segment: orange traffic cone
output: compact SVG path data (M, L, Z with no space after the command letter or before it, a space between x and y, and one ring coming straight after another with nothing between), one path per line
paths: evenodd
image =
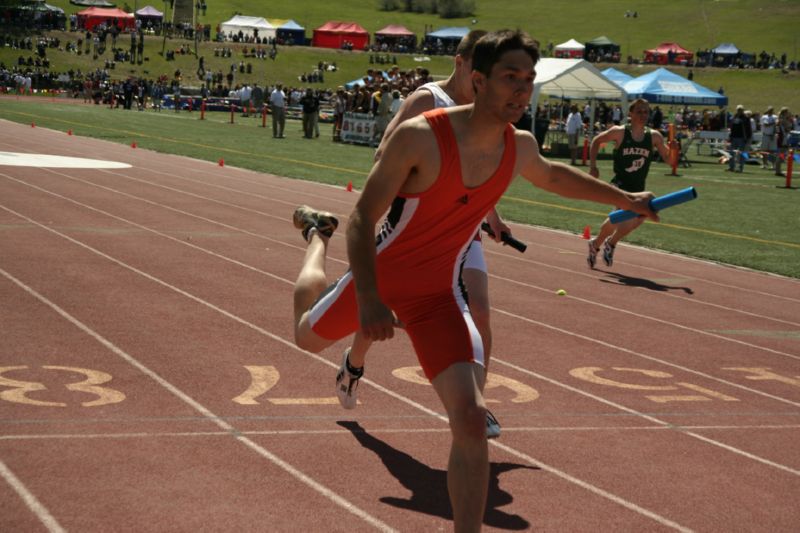
M348 192L352 192L353 190L352 181L350 181L347 183L346 190Z
M588 225L584 227L582 238L588 241L591 237L591 229L589 225Z

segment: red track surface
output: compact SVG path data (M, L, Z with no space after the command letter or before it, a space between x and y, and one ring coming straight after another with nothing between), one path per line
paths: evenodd
M445 481L449 432L432 387L414 381L416 360L405 336L376 347L370 356L357 410L344 412L333 399L333 382L343 343L317 356L292 345L291 290L305 248L289 219L295 205L305 202L347 217L357 193L0 121L0 150L102 158L134 165L124 170L0 168L0 531L267 531L450 530ZM587 270L584 241L574 235L520 226L514 235L530 244L526 254L488 243L495 342L489 404L503 425L503 436L489 447L493 471L485 530L592 531L797 531L800 516L800 282L622 245L614 269ZM344 271L345 247L340 235L331 241L329 269L334 277Z

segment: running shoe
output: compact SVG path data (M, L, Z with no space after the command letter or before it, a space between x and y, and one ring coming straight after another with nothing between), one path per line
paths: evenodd
M492 413L487 409L486 415L487 426L486 431L487 439L495 439L499 437L501 433L501 428L499 423Z
M343 360L336 378L336 391L337 397L342 407L347 410L354 409L357 405L357 391L360 378L363 376L363 367L354 374L348 362L350 351L350 347L344 351Z
M615 245L611 245L608 240L604 241L603 254L603 259L606 265L610 268L613 264L613 258L615 249Z
M590 268L594 269L596 262L596 257L599 249L595 247L595 242L593 238L588 241L588 246L589 252L587 258L587 262Z
M293 223L296 228L301 230L303 238L308 242L309 233L312 228L316 230L325 237L330 238L338 226L338 220L335 216L328 212L317 211L307 205L302 205L295 210L293 216Z

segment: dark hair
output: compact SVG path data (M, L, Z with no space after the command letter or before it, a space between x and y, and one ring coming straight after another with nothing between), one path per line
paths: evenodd
M472 56L472 68L488 77L494 65L505 52L516 50L523 50L529 55L535 65L540 57L539 53L538 42L534 40L526 33L520 30L502 30L489 33L482 37L475 45Z
M472 30L461 39L456 49L455 55L460 55L463 59L467 60L471 59L476 42L488 33L483 30Z

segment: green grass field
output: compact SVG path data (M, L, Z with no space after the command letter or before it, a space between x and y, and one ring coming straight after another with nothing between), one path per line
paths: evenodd
M321 137L316 140L302 139L299 121L287 122L287 140L273 140L270 128L262 129L260 119L237 117L233 126L227 113L209 113L206 120L200 122L198 113L112 110L102 106L67 103L60 99L43 97L36 103L5 97L0 99L0 118L65 131L72 129L75 135L91 136L127 144L136 141L141 148L184 155L215 162L223 158L226 164L284 176L345 186L350 180L357 189L362 186L372 160L372 149L331 142L330 125L321 124ZM659 163L652 166L647 186L658 195L694 185L700 194L698 200L664 211L661 224L648 223L630 236L628 242L692 256L800 278L800 191L777 188L786 182L755 165L747 167L744 174L729 174L713 157L699 156L691 147L692 168L679 168L679 177L671 176L668 167ZM606 214L597 204L567 200L531 187L527 182L516 180L498 207L506 218L520 222L562 229L579 234L587 224L597 231ZM604 159L600 164L601 176L610 177L610 161Z
M508 0L497 2L477 0L475 16L459 19L443 19L431 14L379 11L377 0L341 0L335 3L321 0L276 0L266 3L255 0L209 1L206 15L198 20L213 27L237 13L280 19L293 19L305 27L307 37L311 37L315 28L330 20L356 21L372 33L391 23L403 24L421 37L426 27L463 26L491 29L518 27L527 31L545 45L549 42L557 44L573 38L583 42L604 34L621 45L623 55L641 56L643 50L664 41L674 41L691 50L712 48L723 42L733 42L741 49L755 54L763 50L779 55L786 52L790 60L800 60L800 35L797 31L797 22L800 18L800 0L676 0L660 3L638 0L590 0L553 3L545 0ZM779 70L751 71L706 68L694 69L695 81L714 90L723 86L732 106L742 104L756 112L763 112L768 105L800 109L800 97L796 88L800 83L800 70L782 74ZM276 61L252 60L253 74L240 76L236 81L295 84L300 74L311 71L319 61L336 62L340 70L328 74L322 87L334 87L362 76L371 65L367 54L342 52L335 50L296 47L281 49ZM171 77L177 68L183 72L185 85L200 85L196 78L197 60L194 56L178 56L175 62L166 62L160 53L164 47L163 38L153 36L146 39L145 55L150 59L142 65L118 64L112 75L117 79L132 75L154 78L162 74ZM80 69L86 71L101 67L108 54L96 61L89 57L49 50L53 70ZM451 58L431 56L430 61L417 62L413 55L396 55L402 70L424 65L435 75L446 76L451 68ZM214 57L214 43L203 43L197 52L205 58L207 67L227 73L231 63L242 58L225 59ZM0 60L7 65L15 64L21 52L4 47L0 52ZM627 66L613 65L635 76L651 71L653 66ZM68 14L83 9L64 0L51 0L50 4L63 8ZM148 2L118 2L119 7L141 8ZM169 40L166 48L177 48L182 44L194 44L183 40ZM78 33L55 33L63 40L77 40ZM151 3L163 11L168 3L162 0ZM624 17L625 11L638 11L638 18ZM673 67L678 74L686 75L685 67ZM121 46L128 45L123 37Z

